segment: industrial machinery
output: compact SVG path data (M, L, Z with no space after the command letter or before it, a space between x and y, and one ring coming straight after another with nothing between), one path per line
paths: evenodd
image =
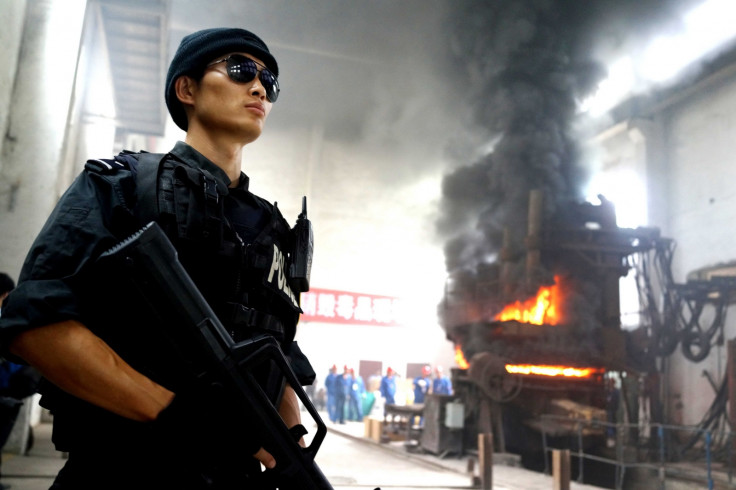
M711 272L690 277L686 284L675 284L670 270L675 241L661 236L658 228L618 228L613 205L602 197L600 204L572 203L561 207L555 216L544 219L542 192L532 191L529 201L527 234L523 247L514 249L506 239L496 262L451 273L447 281L444 298L437 310L448 340L455 343L459 368L451 370L456 397L465 405L464 449L474 449L478 433L493 433L496 451L533 455L539 453L542 434L563 438L573 436L576 427L563 418L616 421L607 404L608 390L625 378L645 380L651 421L664 422L659 360L669 355L680 345L685 356L695 362L706 357L711 344L721 339L727 306L735 301L736 279ZM621 324L620 279L628 275L634 278L639 297L638 322L624 330ZM603 424L599 430L586 430L584 444L606 444L606 430ZM624 406L633 421L639 407ZM561 415L561 419L544 418L550 414ZM704 317L711 322L702 326Z

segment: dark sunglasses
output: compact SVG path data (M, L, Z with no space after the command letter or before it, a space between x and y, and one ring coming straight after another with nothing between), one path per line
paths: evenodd
M241 83L247 83L252 81L258 75L259 79L266 91L266 97L272 103L276 101L279 95L280 91L278 80L274 74L265 66L251 59L239 54L234 54L227 57L212 62L207 65L208 67L225 61L228 75L233 81Z

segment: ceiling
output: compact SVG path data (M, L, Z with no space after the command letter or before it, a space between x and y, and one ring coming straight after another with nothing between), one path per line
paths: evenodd
M165 72L168 61L167 57L169 14L168 0L97 0L99 19L106 41L114 87L117 127L124 131L154 135L163 135L167 114L161 95L161 89L164 85Z

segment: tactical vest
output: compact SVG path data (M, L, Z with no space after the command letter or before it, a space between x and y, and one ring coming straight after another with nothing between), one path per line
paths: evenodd
M261 333L271 334L286 346L293 340L300 312L298 283L291 280L290 274L294 243L293 232L275 204L272 208L271 219L251 243L245 243L229 223L224 213L224 198L229 191L207 170L189 165L168 154L139 153L130 155L138 158L137 177L137 216L141 225L157 220L179 252L179 259L223 323L236 341Z
M236 342L263 333L276 337L287 352L293 339L300 311L298 295L300 283L289 277L294 245L293 232L276 207L260 200L270 212L270 220L250 243L245 243L229 223L224 211L224 199L229 190L204 169L193 167L171 155L125 152L114 160L91 160L85 166L86 171L104 175L110 183L107 191L122 193L128 208L120 213L115 212L113 232L121 240L143 225L155 220L159 223L177 249L179 259ZM81 300L92 328L138 371L175 391L185 379L165 341L156 331L151 318L139 318L134 304L127 305L113 280L105 285L86 280ZM120 417L67 394L44 380L41 404L55 414L53 439L59 451L86 450L121 441L135 443L140 424ZM110 312L124 304L123 311ZM132 208L137 216L129 215Z

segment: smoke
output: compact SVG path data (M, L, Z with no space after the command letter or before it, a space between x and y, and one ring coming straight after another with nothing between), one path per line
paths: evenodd
M693 2L616 1L572 2L561 0L517 0L460 3L450 24L452 31L451 53L458 79L466 81L472 109L470 120L476 131L481 128L491 145L473 161L446 175L443 181L441 209L436 228L445 240L446 269L451 272L463 268L474 270L480 264L495 260L501 250L505 229L510 247L521 248L526 234L529 191L538 189L544 192L544 219L554 215L564 201L583 199L582 188L587 176L581 161L580 135L575 132L576 114L581 101L590 95L605 75L604 62L623 50L634 51L651 33L677 28L677 12ZM468 141L455 141L460 146Z
M473 124L486 128L489 135L498 138L492 150L473 163L446 176L442 186L443 205L438 227L441 233L449 237L445 249L447 270L468 267L473 268L497 255L501 248L504 229L510 231L511 246L520 246L527 229L527 206L530 190L543 189L545 196L545 214L552 214L561 200L577 197L579 178L578 151L570 129L578 100L590 91L603 74L601 65L578 54L574 18L567 17L557 2L549 1L489 2L471 18L464 11L457 16L452 47L459 71L465 69L474 92Z

